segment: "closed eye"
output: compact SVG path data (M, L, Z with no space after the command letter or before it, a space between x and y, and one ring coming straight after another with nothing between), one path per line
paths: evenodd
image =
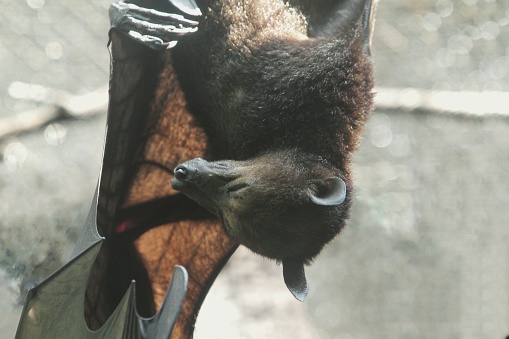
M242 183L237 183L232 185L227 188L227 193L230 193L238 191L244 188L248 187L248 184L244 182L240 182Z

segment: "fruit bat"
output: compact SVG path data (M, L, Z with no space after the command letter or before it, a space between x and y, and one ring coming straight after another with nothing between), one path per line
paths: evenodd
M112 67L106 141L97 197L72 260L60 271L32 291L27 301L18 330L18 338L70 332L70 323L91 337L110 337L107 330L116 327L120 337L168 337L175 319L172 338L190 337L198 309L212 282L239 243L262 255L282 262L285 283L296 298L303 301L308 289L303 269L341 229L347 219L352 199L351 156L357 146L363 125L372 109L373 79L369 45L372 32L375 2L368 0L342 1L337 0L247 1L140 0L130 2L118 1L110 7ZM186 268L176 267L168 297L164 298L173 270L178 263ZM67 328L67 332L50 332L58 326ZM66 289L76 291L76 296L65 296ZM55 312L62 305L67 305L66 312Z
M200 2L207 14L200 23L201 29L195 34L183 37L172 51L173 66L185 94L188 109L205 131L208 140L207 161L199 158L185 162L175 168L172 185L219 218L227 234L233 239L257 253L282 263L284 279L288 287L297 299L304 300L308 289L303 269L343 227L348 216L352 198L352 183L349 163L364 124L372 109L372 66L369 49L374 2L368 1L225 1ZM147 30L135 28L141 37L153 36L152 26L147 26Z

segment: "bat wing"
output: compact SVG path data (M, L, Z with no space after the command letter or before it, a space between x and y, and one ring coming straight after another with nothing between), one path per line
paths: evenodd
M180 312L186 292L188 278L186 270L180 266L175 267L172 280L165 299L159 312L153 317L146 319L139 316L136 311L135 282L133 281L125 295L105 324L98 331L93 332L88 329L84 319L84 299L88 276L90 272L104 239L98 235L94 218L88 218L84 228L85 237L81 238L77 246L80 252L63 267L29 292L15 338L156 338L161 339L168 338ZM96 203L91 206L95 209ZM91 215L95 214L93 209Z
M110 34L112 62L110 84L110 97L103 160L97 192L89 215L70 261L29 293L18 328L16 338L166 338L186 338L191 336L197 313L208 290L217 275L237 246L224 232L219 222L192 201L171 189L172 169L181 161L205 155L206 139L202 130L187 111L184 96L172 67L170 48L180 35L194 32L199 11L193 0L148 1L140 0L136 4L119 1L110 12L112 27ZM162 40L153 39L151 33L155 29L168 31ZM154 22L154 16L160 21L156 28L140 21ZM136 25L138 34L131 32L132 25ZM163 26L167 23L180 29Z

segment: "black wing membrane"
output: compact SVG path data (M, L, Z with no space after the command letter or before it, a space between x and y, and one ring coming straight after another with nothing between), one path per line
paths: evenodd
M141 318L136 311L135 282L133 282L113 314L103 326L97 331L92 331L87 327L84 317L84 299L88 276L102 244L103 240L96 232L95 223L86 222L88 236L96 235L86 240L82 239L79 245L84 245L85 249L58 271L30 291L22 315L15 338L138 338L147 338L164 339L169 338L180 311L185 296L188 278L186 270L180 266L176 266L173 274L173 278L167 293L167 297L158 313L150 318Z

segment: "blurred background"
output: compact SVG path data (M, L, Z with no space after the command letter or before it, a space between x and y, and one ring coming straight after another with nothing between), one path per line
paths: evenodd
M311 292L305 304L295 301L283 284L281 268L240 248L223 270L208 296L198 319L196 338L504 338L509 335L509 116L500 114L471 115L421 108L413 98L422 91L509 92L509 2L504 0L380 0L372 51L381 99L387 87L404 89L397 102L415 104L416 109L410 112L397 105L379 105L366 128L361 148L355 158L356 199L349 225L307 271ZM105 124L105 109L98 114L54 121L23 133L7 134L0 138L0 338L13 338L27 291L67 261L91 202L99 172ZM104 94L109 72L109 54L106 47L108 27L108 0L0 0L0 131L13 125L17 115L42 108L52 100L47 88L67 91L53 93L83 95L98 90ZM508 110L509 101L485 102Z

